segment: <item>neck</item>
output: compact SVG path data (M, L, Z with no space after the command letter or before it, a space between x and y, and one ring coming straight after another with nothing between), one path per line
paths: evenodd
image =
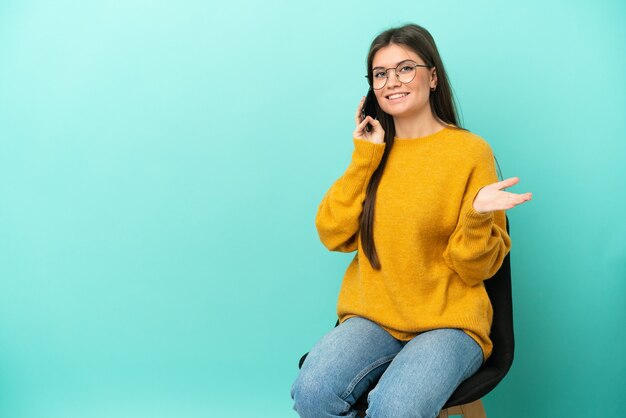
M429 135L439 131L446 126L446 124L438 120L433 114L429 107L426 111L422 112L417 115L401 116L394 116L394 124L397 138L417 138Z

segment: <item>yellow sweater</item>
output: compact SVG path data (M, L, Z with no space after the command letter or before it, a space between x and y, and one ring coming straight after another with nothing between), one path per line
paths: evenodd
M382 270L374 270L363 252L359 232L359 220L369 180L381 161L386 144L377 144L355 138L351 163L345 172L328 190L318 208L316 226L322 243L331 251L351 252L358 250L344 275L336 311L341 322L356 315L373 320L396 338L405 341L424 331L440 328L461 328L481 346L485 361L490 355L493 347L489 337L493 310L482 281L496 274L512 244L506 231L504 210L480 214L473 209L473 199L481 187L498 181L491 147L485 140L475 134L449 126L440 131L425 137L395 140L377 191L374 219L374 239Z

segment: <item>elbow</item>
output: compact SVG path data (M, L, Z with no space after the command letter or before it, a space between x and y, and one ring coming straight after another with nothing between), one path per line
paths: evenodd
M328 250L333 251L337 244L334 242L332 230L322 223L320 222L320 218L317 216L315 224L318 235L321 242Z
M471 287L476 286L483 282L486 278L485 275L479 274L472 272L464 271L460 271L462 272L457 272L462 281L468 286Z
M318 231L321 243L330 251L345 252L350 252L354 251L358 249L357 234L354 234L348 237L345 235L330 234L326 235Z
M474 268L470 268L469 266L465 266L462 268L453 268L453 269L465 284L470 287L476 286L494 275L497 270L496 268L492 275L489 269L482 269L478 267Z
M463 257L462 254L456 254L452 249L444 254L444 259L449 268L456 272L463 282L469 286L475 286L494 276L501 267L505 257L508 253L510 248L510 242L505 240L490 251L484 253L480 256L471 258Z
M323 217L317 216L315 223L319 238L322 243L329 251L350 252L357 250L358 246L357 240L358 236L358 226L349 230L345 230L344 228L339 228L337 224L346 224L347 222L340 223L336 222L329 223L328 221L322 221ZM354 228L356 232L352 231Z

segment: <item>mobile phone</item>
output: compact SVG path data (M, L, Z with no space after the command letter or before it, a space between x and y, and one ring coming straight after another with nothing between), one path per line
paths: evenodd
M362 108L361 115L361 120L365 120L366 116L370 116L375 119L377 118L377 100L373 91L370 87L367 94ZM371 124L368 123L366 127L366 131L370 132L372 128Z

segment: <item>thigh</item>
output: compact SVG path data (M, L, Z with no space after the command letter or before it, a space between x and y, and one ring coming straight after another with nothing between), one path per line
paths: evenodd
M328 390L351 405L377 381L391 361L402 348L402 342L397 340L374 322L360 317L352 317L340 324L320 339L314 346L306 357L296 381L292 387L292 395L296 385L304 385L312 389Z
M369 394L367 416L375 418L380 417L391 417L395 418L420 416L435 417L459 384L477 371L482 364L483 354L479 345L463 331L458 329L437 329L420 334L408 342L389 365L376 386Z

